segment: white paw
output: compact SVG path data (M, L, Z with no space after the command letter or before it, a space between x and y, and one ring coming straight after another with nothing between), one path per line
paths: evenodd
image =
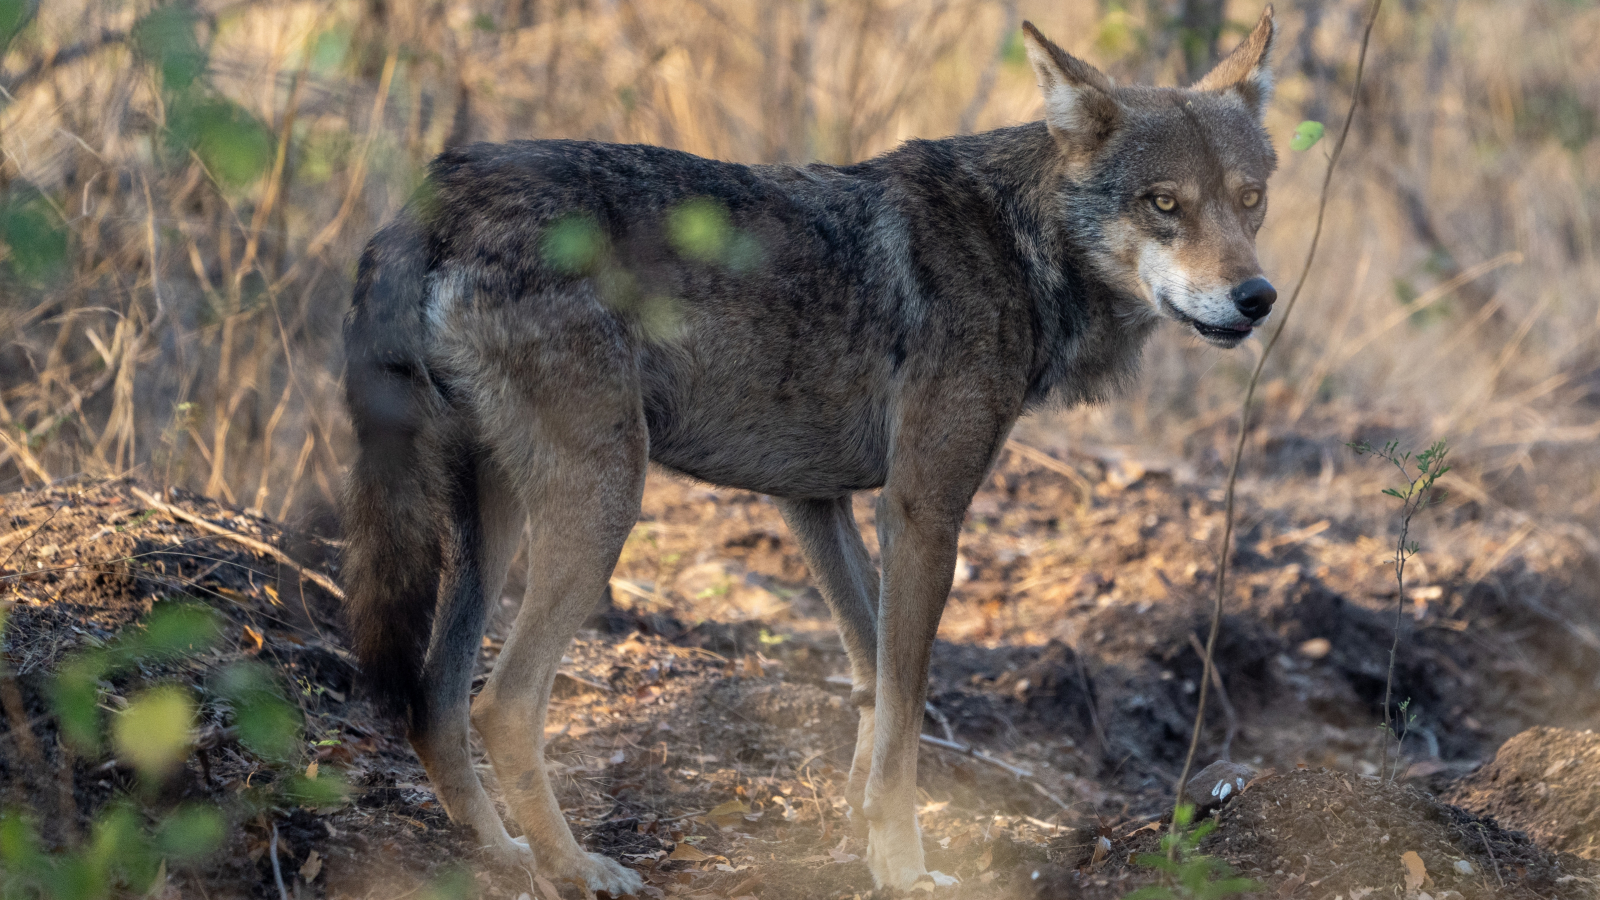
M594 853L584 853L570 876L584 883L590 891L604 891L615 897L637 894L643 886L643 879L637 872L606 856Z
M938 888L951 887L960 883L958 878L936 871L928 871L912 884L911 890L932 893Z
M531 872L538 870L537 861L525 838L512 838L503 835L501 840L495 842L485 848L498 864L507 868L518 869L525 869Z
M877 887L905 891L917 889L920 883L931 886L947 886L938 879L948 879L948 883L954 883L954 879L937 873L930 873L926 870L919 831L913 821L898 827L872 828L868 842L867 862Z

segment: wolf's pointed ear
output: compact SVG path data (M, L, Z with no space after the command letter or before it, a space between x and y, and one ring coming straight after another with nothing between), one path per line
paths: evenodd
M1116 130L1120 117L1120 109L1112 95L1110 80L1092 66L1068 54L1042 35L1032 22L1022 23L1026 51L1046 101L1046 121L1052 135L1068 150L1077 153L1092 153Z
M1268 65L1275 29L1273 6L1267 5L1258 23L1246 39L1208 73L1191 86L1192 90L1219 92L1235 91L1259 119L1263 114L1273 89L1273 77Z

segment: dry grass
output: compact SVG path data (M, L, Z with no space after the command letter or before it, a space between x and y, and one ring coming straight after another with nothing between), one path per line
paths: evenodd
M23 202L69 235L60 266L31 271L19 229L7 226L0 303L0 486L130 470L296 521L325 524L349 441L339 401L339 328L360 243L411 193L427 160L450 142L566 136L657 143L739 161L850 161L904 141L1034 119L1042 107L1013 35L1023 17L1121 79L1179 82L1187 72L1177 14L1205 2L1111 5L943 0L511 0L445 4L202 2L196 32L209 64L199 83L249 112L265 131L261 165L241 180L172 139L181 126L170 86L130 34L150 6L66 1L46 4L6 53L0 81L0 205L14 221ZM1477 0L1441 0L1388 9L1375 32L1362 119L1352 136L1302 309L1267 368L1264 409L1246 474L1308 476L1295 482L1321 503L1352 495L1316 479L1350 465L1340 441L1394 436L1452 441L1457 503L1535 517L1542 528L1579 529L1600 502L1591 446L1600 435L1596 231L1600 143L1593 141L1600 84L1600 9L1582 0L1543 0L1510 6ZM1185 459L1203 475L1219 472L1239 391L1260 347L1228 355L1166 332L1146 351L1146 376L1125 403L1044 415L1027 424L1033 441L1122 445ZM1301 118L1329 119L1347 97L1360 2L1281 5L1280 88L1268 121L1284 155L1260 249L1267 269L1283 280L1304 252L1326 146L1291 154L1286 139ZM1260 11L1253 1L1227 3L1223 47Z

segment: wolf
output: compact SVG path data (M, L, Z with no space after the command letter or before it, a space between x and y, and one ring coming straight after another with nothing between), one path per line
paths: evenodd
M657 147L551 140L472 145L440 154L421 193L365 247L345 328L347 400L359 448L346 482L344 572L353 645L371 688L399 716L444 808L498 860L618 895L636 892L641 878L614 860L582 850L564 820L543 761L547 701L563 650L600 597L638 514L648 465L772 497L794 535L843 636L860 717L846 794L875 885L895 889L954 880L927 870L915 811L917 757L931 649L952 582L961 520L1019 415L1050 400L1069 405L1108 400L1134 376L1142 345L1159 321L1171 321L1217 347L1235 347L1264 322L1277 296L1254 253L1276 155L1263 125L1274 24L1270 6L1246 40L1189 88L1120 86L1024 24L1026 50L1044 97L1044 121L973 135L914 141L859 165L739 166ZM470 684L487 615L520 542L527 541L528 589L491 675L474 700ZM512 838L476 774L469 748L469 728L477 728L521 837ZM851 495L876 489L880 574L852 517Z

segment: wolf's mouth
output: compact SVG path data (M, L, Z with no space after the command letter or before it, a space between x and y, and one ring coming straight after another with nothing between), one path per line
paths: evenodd
M1227 347L1235 346L1253 333L1255 323L1245 322L1237 326L1217 326L1203 322L1179 309L1169 301L1163 300L1162 305L1176 321L1191 328L1204 339L1214 344Z

